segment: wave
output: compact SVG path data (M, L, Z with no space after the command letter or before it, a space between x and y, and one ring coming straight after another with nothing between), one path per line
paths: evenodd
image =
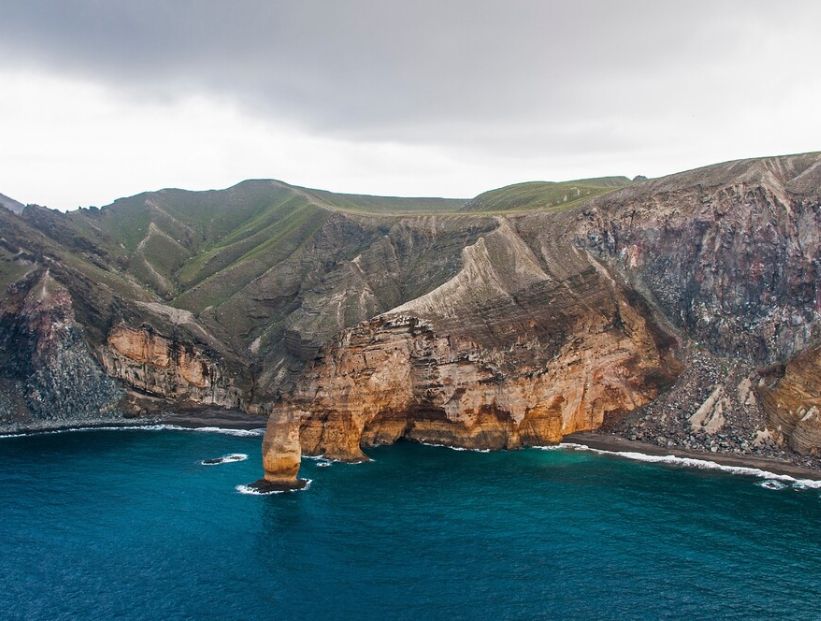
M106 431L181 431L215 433L240 437L259 437L264 435L265 428L249 429L234 429L209 426L203 427L189 427L172 424L146 424L142 425L93 425L52 429L44 429L0 434L0 439L81 432Z
M419 444L426 446L433 447L446 448L455 451L464 451L482 453L490 453L492 449L481 449L460 447L443 444L424 442L419 442Z
M367 458L363 460L353 461L348 461L331 458L322 454L316 455L310 455L302 454L301 458L318 462L316 466L323 467L327 467L335 463L350 465L356 465L376 461L371 458Z
M299 489L287 490L282 490L260 491L251 485L245 484L240 484L235 486L235 490L241 494L263 496L268 495L272 495L304 491L308 490L311 487L312 480L307 478L305 486Z
M763 484L771 481L775 483L780 481L784 486L791 485L796 489L821 489L821 480L805 479L798 479L789 475L776 473L758 468L745 466L731 466L704 459L685 457L680 457L673 455L655 455L629 451L612 451L592 448L584 444L570 443L560 443L556 445L535 447L541 450L558 450L565 449L585 451L606 455L611 455L642 462L657 463L708 470L716 470L736 475L749 476L766 479L761 485L770 489L781 489L783 488Z
M207 466L221 465L222 464L248 460L248 455L243 453L232 453L220 457L205 459L200 462L200 464Z
M200 427L198 428L191 428L188 430L211 433L217 433L239 437L258 437L263 436L265 432L265 428L249 429L237 429L214 427Z
M776 490L781 490L786 488L787 484L781 481L772 479L767 479L757 484L765 489Z

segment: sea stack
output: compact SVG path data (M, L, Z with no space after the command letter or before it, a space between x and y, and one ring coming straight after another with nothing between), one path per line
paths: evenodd
M263 492L288 491L301 489L306 486L307 481L298 478L301 459L300 430L300 412L290 408L279 408L269 418L267 425L262 447L264 478L254 483L253 487L258 491Z

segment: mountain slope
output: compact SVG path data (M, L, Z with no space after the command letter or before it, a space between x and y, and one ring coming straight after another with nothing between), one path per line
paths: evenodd
M25 208L25 205L3 194L0 194L0 206L18 215L22 213Z
M520 212L537 210L542 211L549 211L569 208L587 199L631 184L627 177L606 177L562 182L554 182L536 181L516 184L489 191L479 195L464 205L463 211L478 213Z
M522 184L488 192L470 201L340 195L262 179L218 191L163 190L120 199L110 206L65 214L30 205L20 214L0 209L0 344L0 424L7 428L63 424L82 419L153 415L182 408L232 408L260 414L273 410L272 429L298 439L305 450L356 459L367 446L406 438L468 446L515 446L555 441L573 430L605 427L625 436L672 446L746 452L807 461L819 449L808 389L813 379L821 309L821 154L806 154L719 164L658 179L629 182L625 178ZM74 391L80 369L89 369L84 393Z

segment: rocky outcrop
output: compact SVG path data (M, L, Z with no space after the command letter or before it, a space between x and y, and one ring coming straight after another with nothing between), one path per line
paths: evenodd
M0 193L0 207L4 208L8 210L17 215L21 214L25 208L25 205L16 200L5 195Z
M269 418L263 442L262 450L264 478L251 485L254 489L260 492L290 491L304 488L308 482L297 477L300 468L301 458L300 431L300 413L292 410L281 409Z
M72 300L68 291L45 270L33 273L12 288L0 308L0 424L9 429L57 426L110 419L117 416L119 403L123 393L118 383L108 377L85 341L82 327L76 321Z
M677 367L672 351L675 341L658 326L648 308L631 304L618 284L603 269L581 253L564 263L565 272L558 273L536 255L507 220L499 219L497 229L464 250L463 268L456 276L428 294L347 331L331 343L271 415L275 419L283 412L301 412L301 441L304 452L348 460L363 459L362 447L395 442L399 438L471 448L505 448L554 443L572 431L597 429L608 416L618 416L648 402L674 379Z
M464 249L461 272L435 289L344 333L327 346L278 407L302 410L302 446L306 452L359 460L362 448L403 438L469 447L508 447L557 441L568 432L605 426L628 436L666 446L783 456L784 446L754 389L761 379L755 367L794 356L820 339L821 284L821 160L814 154L725 164L635 184L591 200L578 209L497 219L497 228ZM790 426L789 446L806 453L812 450L816 415L811 405L786 408L801 419ZM787 429L782 406L780 426Z
M777 434L785 439L789 446L797 452L821 457L821 347L814 347L793 358L787 365L781 378L762 385L759 389L771 425Z
M818 340L821 315L821 160L818 153L727 163L647 181L593 200L581 213L576 225L577 241L613 265L691 339L702 343L719 355L764 364L787 359Z
M105 345L99 349L99 356L106 371L111 377L121 380L134 389L183 405L213 405L229 408L240 408L242 404L242 394L220 364L204 351L187 342L161 335L149 326L134 328L118 325L109 334Z
M667 447L807 459L818 451L814 349L821 343L821 159L820 153L726 163L653 180L597 180L596 192L567 194L555 184L524 184L485 194L478 213L461 212L459 202L336 195L259 179L215 192L160 191L124 199L109 207L62 213L30 205L18 215L0 207L0 403L1 425L37 426L50 416L73 422L127 413L150 414L180 408L238 408L255 413L274 411L265 453L271 479L295 479L295 432L302 450L355 461L368 446L406 439L476 448L501 448L555 442L568 432L603 427L619 435Z

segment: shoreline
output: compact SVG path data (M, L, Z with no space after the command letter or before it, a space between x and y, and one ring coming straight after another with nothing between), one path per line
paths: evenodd
M774 458L716 452L717 453L663 447L639 441L635 441L602 432L575 432L564 437L561 442L583 445L592 449L614 454L631 452L660 457L669 456L685 459L692 459L715 463L722 466L757 469L779 475L784 475L800 479L821 480L821 470L807 467Z
M130 429L150 428L157 426L167 426L171 429L206 429L210 428L240 431L264 430L267 422L267 417L246 414L236 410L208 410L199 412L185 411L177 413L169 413L160 416L127 418L93 419L68 424L64 423L46 424L22 428L0 428L0 437L9 437L39 434L87 430Z
M48 425L19 429L0 429L0 438L21 437L30 435L76 431L147 429L154 427L165 427L169 430L203 430L249 432L264 430L268 418L232 410L207 410L200 412L187 411L148 418L95 419L83 423ZM620 453L637 453L650 456L661 457L669 456L715 463L721 466L756 469L778 475L821 481L821 470L808 467L775 458L717 452L718 453L663 447L602 432L576 432L563 437L560 444L577 444L596 451L601 451L618 457ZM485 449L478 449L482 452L490 452Z

